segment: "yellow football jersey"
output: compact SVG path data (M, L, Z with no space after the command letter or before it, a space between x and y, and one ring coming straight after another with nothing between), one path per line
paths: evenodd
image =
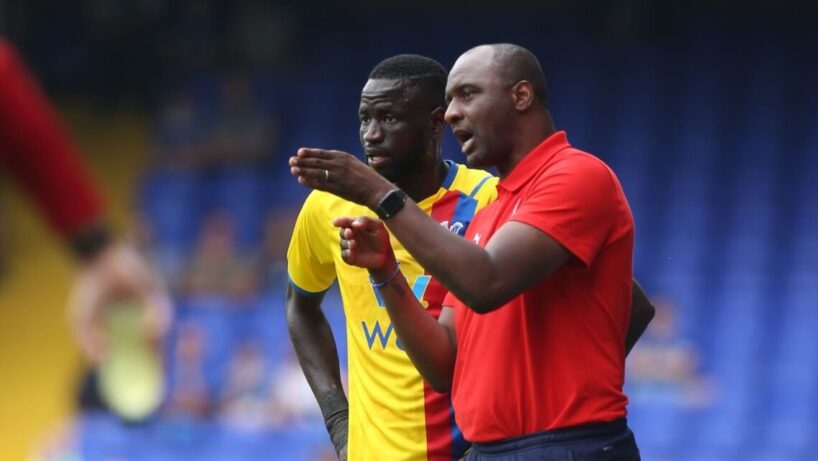
M348 456L350 460L457 460L468 447L455 423L449 395L436 393L424 381L404 351L376 289L372 288L367 270L347 265L340 257L339 230L331 225L335 217L376 216L368 208L346 201L327 193L315 191L307 197L296 222L288 253L288 270L291 286L302 294L313 295L326 291L337 277L345 311L348 347L349 397L349 429ZM475 213L495 199L497 179L486 172L449 162L449 172L440 189L433 195L418 203L421 209L450 230L463 236ZM435 318L439 315L446 290L419 265L396 239L392 237L391 242L402 271L416 296Z

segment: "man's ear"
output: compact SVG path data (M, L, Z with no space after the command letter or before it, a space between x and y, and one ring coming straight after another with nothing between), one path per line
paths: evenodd
M514 106L517 111L523 112L529 109L534 102L535 95L532 84L526 80L521 80L511 87L511 94Z
M446 108L442 106L438 106L431 112L432 132L437 135L442 133L445 127L445 122L444 117L446 110Z

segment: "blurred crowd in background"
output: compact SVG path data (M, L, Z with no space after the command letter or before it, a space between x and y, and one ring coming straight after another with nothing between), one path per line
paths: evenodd
M602 157L619 175L634 211L637 226L635 274L657 304L657 317L629 358L626 390L631 400L629 419L646 460L807 460L814 451L818 426L818 343L813 338L818 322L818 211L816 207L818 172L818 65L818 12L795 2L758 2L752 9L733 2L557 2L515 10L503 2L478 2L468 9L454 3L387 6L368 2L323 2L88 0L77 2L0 2L0 31L18 46L50 93L65 104L80 102L100 112L124 110L138 114L150 127L146 165L134 192L127 234L169 286L175 298L175 322L165 350L167 393L159 413L146 424L130 425L108 412L96 393L94 371L89 370L77 395L77 418L35 450L37 460L137 461L148 460L334 459L317 407L289 345L282 306L287 282L285 257L292 223L307 192L291 178L285 161L300 145L358 151L356 109L359 92L371 68L382 59L401 52L426 54L449 66L460 52L479 43L509 41L531 48L543 62L556 124L578 145ZM325 305L345 362L345 327L338 294L331 291ZM459 149L447 134L444 155L458 161ZM0 220L0 256L8 242Z

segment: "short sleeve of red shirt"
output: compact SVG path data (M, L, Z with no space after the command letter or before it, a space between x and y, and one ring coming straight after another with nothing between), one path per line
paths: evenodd
M535 179L536 183L525 198L523 197L509 220L526 223L542 231L560 243L587 266L591 265L612 229L618 216L616 200L617 196L615 183L609 168L595 158L580 152L564 157L558 164L544 171Z

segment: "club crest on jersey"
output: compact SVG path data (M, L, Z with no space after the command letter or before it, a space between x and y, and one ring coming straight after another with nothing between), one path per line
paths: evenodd
M441 226L458 235L463 236L465 233L467 227L467 223L464 223L460 221L455 221L450 224L448 220L440 222Z

